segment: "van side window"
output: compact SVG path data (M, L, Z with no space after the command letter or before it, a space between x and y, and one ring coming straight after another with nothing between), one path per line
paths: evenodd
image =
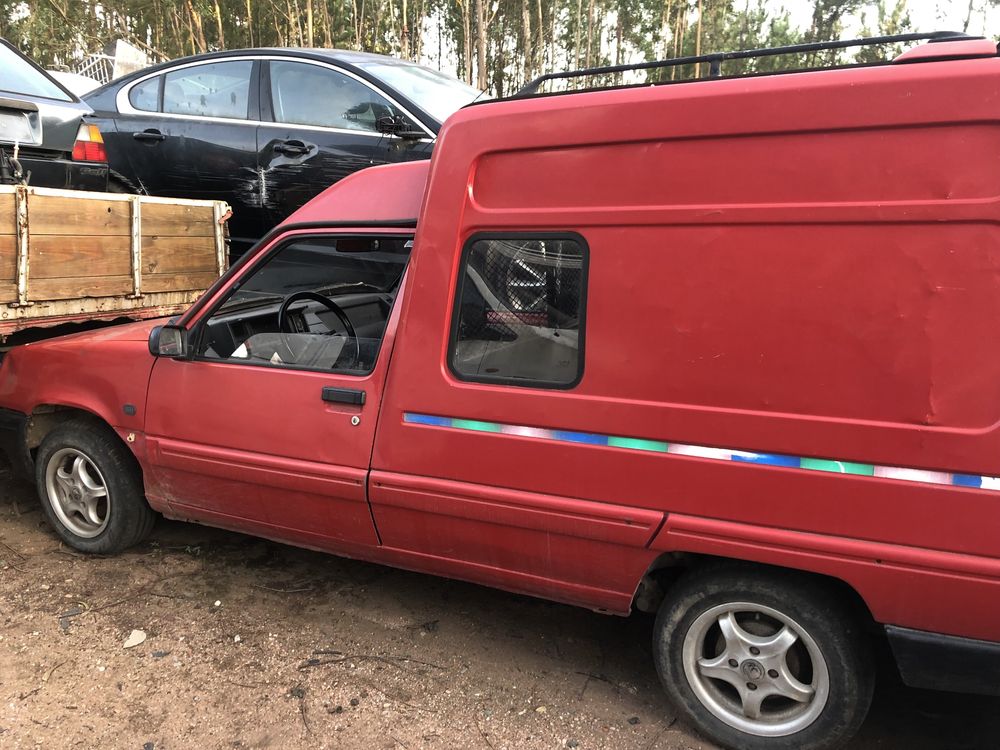
M409 256L410 237L373 236L308 236L295 238L278 248L241 282L205 322L196 355L201 358L239 364L329 371L360 376L372 371Z
M451 369L460 379L537 387L568 388L580 381L583 369L584 310L587 261L585 241L579 236L554 235L546 237L490 236L479 235L466 244L460 275L450 357Z

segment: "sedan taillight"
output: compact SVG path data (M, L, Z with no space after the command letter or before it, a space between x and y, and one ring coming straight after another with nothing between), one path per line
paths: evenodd
M73 161L107 162L107 155L102 135L97 125L84 123L80 125L72 156Z

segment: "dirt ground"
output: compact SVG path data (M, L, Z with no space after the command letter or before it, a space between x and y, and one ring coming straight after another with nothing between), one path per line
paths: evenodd
M615 618L474 586L327 556L194 525L161 521L147 544L115 558L79 556L62 546L43 521L32 488L0 473L0 748L133 748L137 750L236 748L482 749L575 747L632 750L671 750L711 748L681 724L660 691L650 658L651 617ZM854 748L959 749L1000 747L1000 701L904 689L887 663L872 712ZM145 632L144 643L123 648L133 629Z

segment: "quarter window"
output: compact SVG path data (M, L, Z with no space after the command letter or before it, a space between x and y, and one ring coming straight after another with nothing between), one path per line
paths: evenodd
M474 238L467 247L463 257L451 357L452 370L462 379L527 386L565 388L574 386L582 376L583 362L584 311L587 261L585 244L580 237L557 236L545 237L505 237Z
M140 83L133 87L129 93L129 102L135 109L143 111L156 112L159 108L159 93L162 80L162 76L157 76Z
M377 119L384 117L395 117L403 114L385 98L369 87L353 78L329 68L305 63L281 61L271 61L270 66L271 95L275 121L282 123L377 132Z
M248 60L205 64L173 71L166 73L163 96L163 112L196 116L246 119L248 115L249 93L253 62Z

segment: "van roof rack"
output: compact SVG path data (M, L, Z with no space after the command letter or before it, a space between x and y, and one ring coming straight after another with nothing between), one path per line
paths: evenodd
M721 77L721 66L724 61L770 57L847 48L917 41L940 42L983 39L984 37L951 31L939 31L927 33L912 33L823 42L806 43L779 47L735 51L680 57L659 61L598 67L550 73L537 77L509 98L521 98L541 95L538 90L547 81L578 78L634 71L669 68L692 64L709 63L709 78ZM596 88L627 88L638 84L622 84L618 86L589 87L551 94L575 93ZM794 71L774 71L783 73L824 68L807 68Z

